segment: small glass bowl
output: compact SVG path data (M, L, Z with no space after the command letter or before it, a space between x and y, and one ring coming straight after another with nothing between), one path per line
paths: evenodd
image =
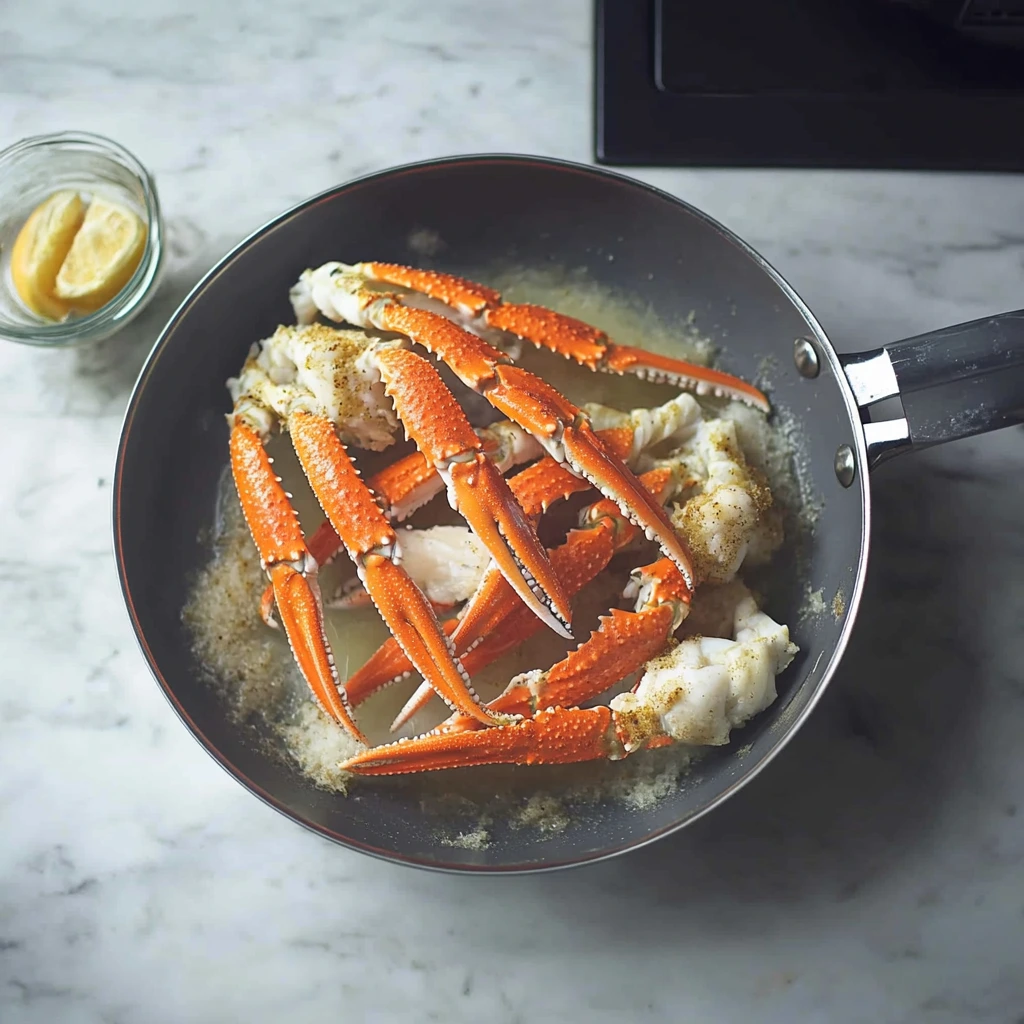
M47 347L63 347L99 341L117 332L144 308L156 290L162 261L162 220L154 180L136 158L119 144L102 136L79 132L65 132L27 138L0 152L0 339ZM130 280L114 298L93 313L55 321L43 318L26 306L13 286L10 264L12 244L32 211L53 193L66 188L90 195L99 195L130 207L147 226L147 239L141 261Z

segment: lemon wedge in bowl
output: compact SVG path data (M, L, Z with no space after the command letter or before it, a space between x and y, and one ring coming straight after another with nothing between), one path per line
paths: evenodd
M57 299L76 311L93 312L114 298L128 282L141 261L145 247L147 232L142 220L129 208L98 196L93 198L56 276L55 293Z
M55 295L56 280L63 264L84 221L86 207L76 191L60 191L50 196L33 211L17 236L11 251L11 272L12 282L20 297L31 310L46 318L60 320L67 316L70 308Z

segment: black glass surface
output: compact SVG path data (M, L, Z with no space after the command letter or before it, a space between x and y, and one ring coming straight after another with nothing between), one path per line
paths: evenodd
M728 0L707 3L655 0L655 78L659 88L673 92L714 94L741 93L756 94L806 92L837 94L1024 89L1024 54L1014 49L1000 49L964 36L910 8L883 0Z
M598 0L596 42L596 152L604 163L745 166L805 166L1024 170L1024 50L988 44L955 31L934 14L939 1L873 0Z

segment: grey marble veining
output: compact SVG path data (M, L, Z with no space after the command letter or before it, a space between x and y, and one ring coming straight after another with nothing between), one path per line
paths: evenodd
M486 149L590 158L590 9L586 0L524 0L517 5L383 0L373 5L308 0L302 6L184 2L69 4L55 0L7 0L0 23L0 142L66 126L108 133L136 151L156 174L168 223L170 267L160 298L120 337L89 352L48 353L0 347L0 609L0 1022L205 1022L354 1020L723 1020L1019 1023L1024 1017L1024 539L1021 523L1024 431L1008 431L888 464L877 473L873 563L861 619L840 674L810 723L772 766L733 800L685 832L616 862L552 876L497 880L444 877L395 868L329 846L257 803L208 759L173 717L149 677L124 616L112 563L109 524L110 474L123 407L148 345L174 306L211 263L249 230L302 197L369 169L429 156ZM854 348L1024 304L1024 185L1018 177L657 170L638 175L697 204L745 236L789 277L842 348Z

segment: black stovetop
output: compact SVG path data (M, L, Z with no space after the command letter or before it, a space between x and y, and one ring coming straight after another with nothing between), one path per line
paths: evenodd
M741 166L794 166L1024 170L1024 50L980 43L891 0L617 0L598 0L596 43L596 157L602 163ZM912 0L919 7L930 0Z

